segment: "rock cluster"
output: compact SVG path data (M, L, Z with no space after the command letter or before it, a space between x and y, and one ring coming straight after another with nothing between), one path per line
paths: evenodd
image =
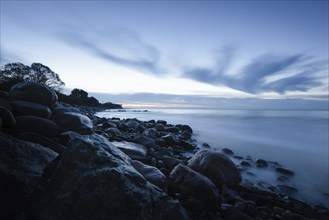
M240 172L254 166L264 169L272 164L263 160L254 161L234 155L233 151L227 148L223 150L223 154L210 148L206 143L200 151L193 137L193 129L187 125L172 125L163 120L142 121L135 119L99 118L94 115L96 108L73 106L58 102L56 94L53 90L43 85L25 82L15 85L8 94L0 90L0 174L1 178L0 201L1 219L169 219L316 219L326 219L329 215L327 209L320 207L314 208L304 203L282 194L260 189L246 184L242 179ZM295 173L278 165L275 171L288 178ZM230 158L234 158L242 162L237 167Z

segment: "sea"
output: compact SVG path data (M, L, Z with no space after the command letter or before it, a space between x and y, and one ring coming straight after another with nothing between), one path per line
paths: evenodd
M306 111L284 110L224 110L202 109L126 109L124 110L106 110L95 115L108 118L117 117L121 119L130 118L136 118L143 121L153 120L165 120L171 124L187 124L191 126L194 133L193 138L195 138L199 147L202 148L202 143L207 143L214 149L220 150L224 148L229 148L237 155L244 157L249 156L254 159L262 159L279 163L282 166L295 172L295 174L287 183L298 190L293 196L298 199L305 201L313 205L320 205L329 208L329 118L328 111ZM278 175L274 170L266 169L262 169L254 167L249 170L248 175L243 175L244 179L252 182L257 185L274 185L278 184L277 179ZM242 162L232 158L236 164Z

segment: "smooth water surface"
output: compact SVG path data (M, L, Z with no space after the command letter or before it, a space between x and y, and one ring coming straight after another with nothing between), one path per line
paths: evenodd
M296 197L305 200L314 204L321 204L329 207L329 188L328 159L329 155L328 150L328 111L289 111L267 110L216 110L174 109L153 109L146 112L140 111L136 111L128 109L124 112L114 110L97 113L97 116L103 117L136 118L140 120L165 120L169 123L174 124L188 124L193 128L195 137L199 144L207 143L213 148L221 149L227 147L231 149L238 155L245 156L250 155L253 159L260 158L271 161L276 161L285 167L294 171L296 175L291 179L291 184L296 187L299 191ZM257 176L258 180L272 181L271 174L258 170Z

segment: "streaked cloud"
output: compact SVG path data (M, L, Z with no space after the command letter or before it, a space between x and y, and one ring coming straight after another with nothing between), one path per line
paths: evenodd
M257 94L267 92L274 92L282 94L291 91L307 91L311 89L325 85L328 83L328 77L325 73L328 69L328 62L324 61L315 60L311 57L304 54L297 54L285 56L274 55L266 54L252 60L240 70L234 74L226 74L228 66L222 66L222 60L219 61L218 67L210 68L206 68L192 67L186 68L181 77L183 77L214 85L224 85L234 89L253 94ZM224 51L223 56L227 63L234 63L231 51Z

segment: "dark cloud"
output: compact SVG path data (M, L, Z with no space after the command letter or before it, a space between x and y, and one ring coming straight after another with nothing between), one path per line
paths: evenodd
M313 61L312 58L302 54L294 54L296 55L284 56L264 55L253 60L241 70L233 76L226 74L228 67L211 69L203 68L188 68L183 72L183 77L192 79L197 81L214 85L223 85L231 88L249 93L256 94L264 92L271 92L284 93L288 91L307 91L312 88L326 84L325 80L327 76L316 75L320 72L328 68L328 63L324 61ZM274 81L267 82L266 79L286 70L288 75ZM225 51L224 56L228 63L232 63L233 58L231 52ZM220 65L218 66L223 66L221 61L219 61Z
M140 70L148 73L157 74L161 73L161 69L159 66L160 52L155 48L145 43L134 31L117 27L115 30L108 29L106 32L95 29L89 30L71 27L68 29L62 30L58 35L61 40L68 44L76 46L100 58L110 62Z

